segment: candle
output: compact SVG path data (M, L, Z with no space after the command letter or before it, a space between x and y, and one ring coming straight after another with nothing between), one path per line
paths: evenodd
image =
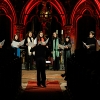
M63 35L63 30L61 30L61 34Z

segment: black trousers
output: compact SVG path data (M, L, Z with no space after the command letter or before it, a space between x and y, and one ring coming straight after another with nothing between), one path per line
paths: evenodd
M55 70L59 70L60 68L59 61L59 57L56 57L54 61L53 62L53 69Z
M27 58L27 66L26 67L28 71L29 69L32 70L33 68L32 69L33 63L33 55L28 55Z
M67 58L65 58L64 61L65 73L66 75L67 71Z
M42 83L44 86L45 84L46 79L45 68L46 64L45 63L45 58L39 57L40 58L36 58L36 62L37 74L37 85L40 85Z

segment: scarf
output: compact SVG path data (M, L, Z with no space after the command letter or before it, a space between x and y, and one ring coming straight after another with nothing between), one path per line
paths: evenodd
M28 48L28 55L32 55L32 52L30 52L31 47L29 45ZM32 39L32 43L34 40L31 36L31 40L30 39L28 36L27 41L28 43L31 42ZM36 52L33 52L33 55L36 55L34 53Z
M57 38L55 39L53 39L53 59L55 60L56 57L59 57L59 50L58 52L59 47L58 49L59 39Z
M42 37L40 37L38 41L38 42L42 41L40 42L44 42L44 38Z

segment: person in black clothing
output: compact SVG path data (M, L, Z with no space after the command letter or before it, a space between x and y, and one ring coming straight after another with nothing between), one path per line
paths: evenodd
M20 45L18 45L18 48L13 46L13 44L11 42L11 46L14 50L14 55L20 57ZM20 42L20 40L18 34L15 34L13 39L12 42L15 41L16 42Z
M37 85L39 86L43 85L41 86L46 87L46 82L45 84L46 79L45 68L46 64L45 63L46 53L46 49L47 49L45 44L41 45L43 44L38 44L30 50L31 52L35 51L35 58L36 62L37 76ZM39 42L38 41L38 43L39 43Z
M65 73L60 75L63 77L66 77L63 79L67 80L66 73L67 75L67 61L69 57L70 59L71 55L71 48L72 46L71 41L69 36L68 35L65 39L64 46L65 46L63 56L64 54L64 61Z
M96 40L94 36L95 35L94 31L90 31L89 36L87 39L86 45L85 46L87 50L87 54L90 54L96 51Z
M52 48L51 52L52 51L53 65L53 69L55 70L59 70L60 68L59 62L60 56L60 50L58 46L58 44L61 44L61 42L60 38L59 38L57 33L55 32L53 32L52 44L50 45L52 45L51 50Z
M48 39L47 38L42 31L40 31L37 36L37 42L44 42ZM46 52L46 60L48 60L48 54ZM48 45L46 44L47 49L48 47ZM48 49L47 50L48 52Z
M35 54L35 52L30 52L31 47L27 44L30 42L34 42L35 38L34 40L34 33L33 35L32 31L28 31L28 32L25 39L24 45L26 48L26 63L27 61L26 69L28 70L32 70L33 68L33 61Z

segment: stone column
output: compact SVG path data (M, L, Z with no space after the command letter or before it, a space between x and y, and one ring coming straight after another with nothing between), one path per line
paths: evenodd
M96 33L96 39L99 40L100 40L100 30L99 26L96 26L96 30L95 35ZM99 49L100 51L100 44L99 46L97 42L96 47L97 52Z

